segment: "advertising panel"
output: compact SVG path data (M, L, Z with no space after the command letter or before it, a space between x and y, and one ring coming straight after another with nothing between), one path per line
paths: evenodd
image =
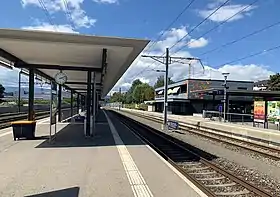
M265 101L254 101L254 122L260 122L264 123L265 121Z
M278 121L280 118L280 101L268 101L267 106L268 104L267 109L268 121L274 122L278 122Z

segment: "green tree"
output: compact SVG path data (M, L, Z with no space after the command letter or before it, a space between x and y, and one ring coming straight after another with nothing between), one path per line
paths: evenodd
M125 101L124 96L125 95L119 92L116 92L114 93L113 94L110 98L110 102L112 103L117 102L124 102Z
M280 74L278 73L274 74L276 75L270 75L270 79L268 81L268 89L274 91L280 91Z
M125 103L129 104L133 103L133 97L132 93L126 92L125 97Z
M0 86L0 98L3 98L4 96L5 89L3 85L1 83Z
M154 85L155 90L157 88L165 86L164 85L164 76L162 75L158 77L156 83ZM170 77L168 83L169 84L173 84L174 82Z
M125 97L125 103L130 104L137 101L134 100L133 93L134 91L137 86L143 84L141 81L142 80L137 79L133 81L131 86L130 89L126 92Z
M154 91L153 86L152 88L149 84L145 83L143 83L141 84L136 86L133 92L133 98L136 103L143 103L143 101L148 100L152 100L154 97Z

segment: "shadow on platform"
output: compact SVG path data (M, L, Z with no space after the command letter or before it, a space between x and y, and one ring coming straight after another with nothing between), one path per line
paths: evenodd
M34 148L55 148L78 147L87 147L110 146L114 146L116 145L110 129L109 125L105 116L104 113L100 112L97 117L95 130L94 135L93 137L86 138L84 135L84 125L82 124L72 124L70 123L63 128L57 133L56 138L52 143L50 143L48 138L40 144ZM126 145L143 145L143 142L140 141L136 139L131 138L129 139L124 141L125 146Z
M78 187L72 187L74 188L70 188L59 190L53 191L39 194L24 196L25 197L77 197L79 196L79 192L80 188Z

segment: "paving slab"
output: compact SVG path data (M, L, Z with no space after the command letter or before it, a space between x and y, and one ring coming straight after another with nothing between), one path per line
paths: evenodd
M25 196L57 196L78 197L98 196L102 197L115 196L120 196L129 197L133 195L120 159L108 126L104 124L98 125L95 139L85 139L83 135L83 125L57 124L58 133L55 144L49 144L46 136L49 131L49 125L45 124L37 128L37 134L38 138L35 140L25 140L13 141L11 134L1 137L0 145L1 149L0 156L1 165L0 172L0 196L5 197L16 196L20 197Z

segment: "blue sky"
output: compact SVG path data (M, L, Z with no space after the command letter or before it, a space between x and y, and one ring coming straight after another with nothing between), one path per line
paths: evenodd
M151 54L162 55L166 47L172 46L215 9L226 0L196 0L171 27L164 34L160 40L156 40L160 34L177 16L191 0L178 0L174 1L168 0L144 0L140 1L132 0L43 0L10 0L1 2L4 9L0 13L0 17L5 20L0 21L0 28L16 28L71 32L107 36L115 36L141 38L146 38L156 42L148 52ZM194 56L202 59L205 66L204 73L198 64L193 65L192 77L209 78L221 78L221 72L231 72L229 79L248 80L258 80L268 78L269 75L279 71L278 62L278 55L280 49L272 51L250 58L223 66L223 64L254 53L280 45L280 24L260 33L217 51L201 56L205 52L272 24L280 21L279 13L280 1L274 0L258 1L204 37L199 37L207 31L243 9L256 0L231 0L178 44L174 47L172 53L184 46L185 47L175 55L187 57ZM152 68L164 68L151 60L146 58L138 58L114 88L121 87L126 90L135 78L154 84L158 73L150 72ZM176 81L187 77L187 65L173 64L170 68L170 76ZM17 82L17 72L6 70L0 73L0 81L4 84ZM65 13L65 3L68 3L69 15ZM47 13L42 7L42 3L47 9ZM138 75L139 72L146 68L147 70ZM73 18L68 21L67 16Z

